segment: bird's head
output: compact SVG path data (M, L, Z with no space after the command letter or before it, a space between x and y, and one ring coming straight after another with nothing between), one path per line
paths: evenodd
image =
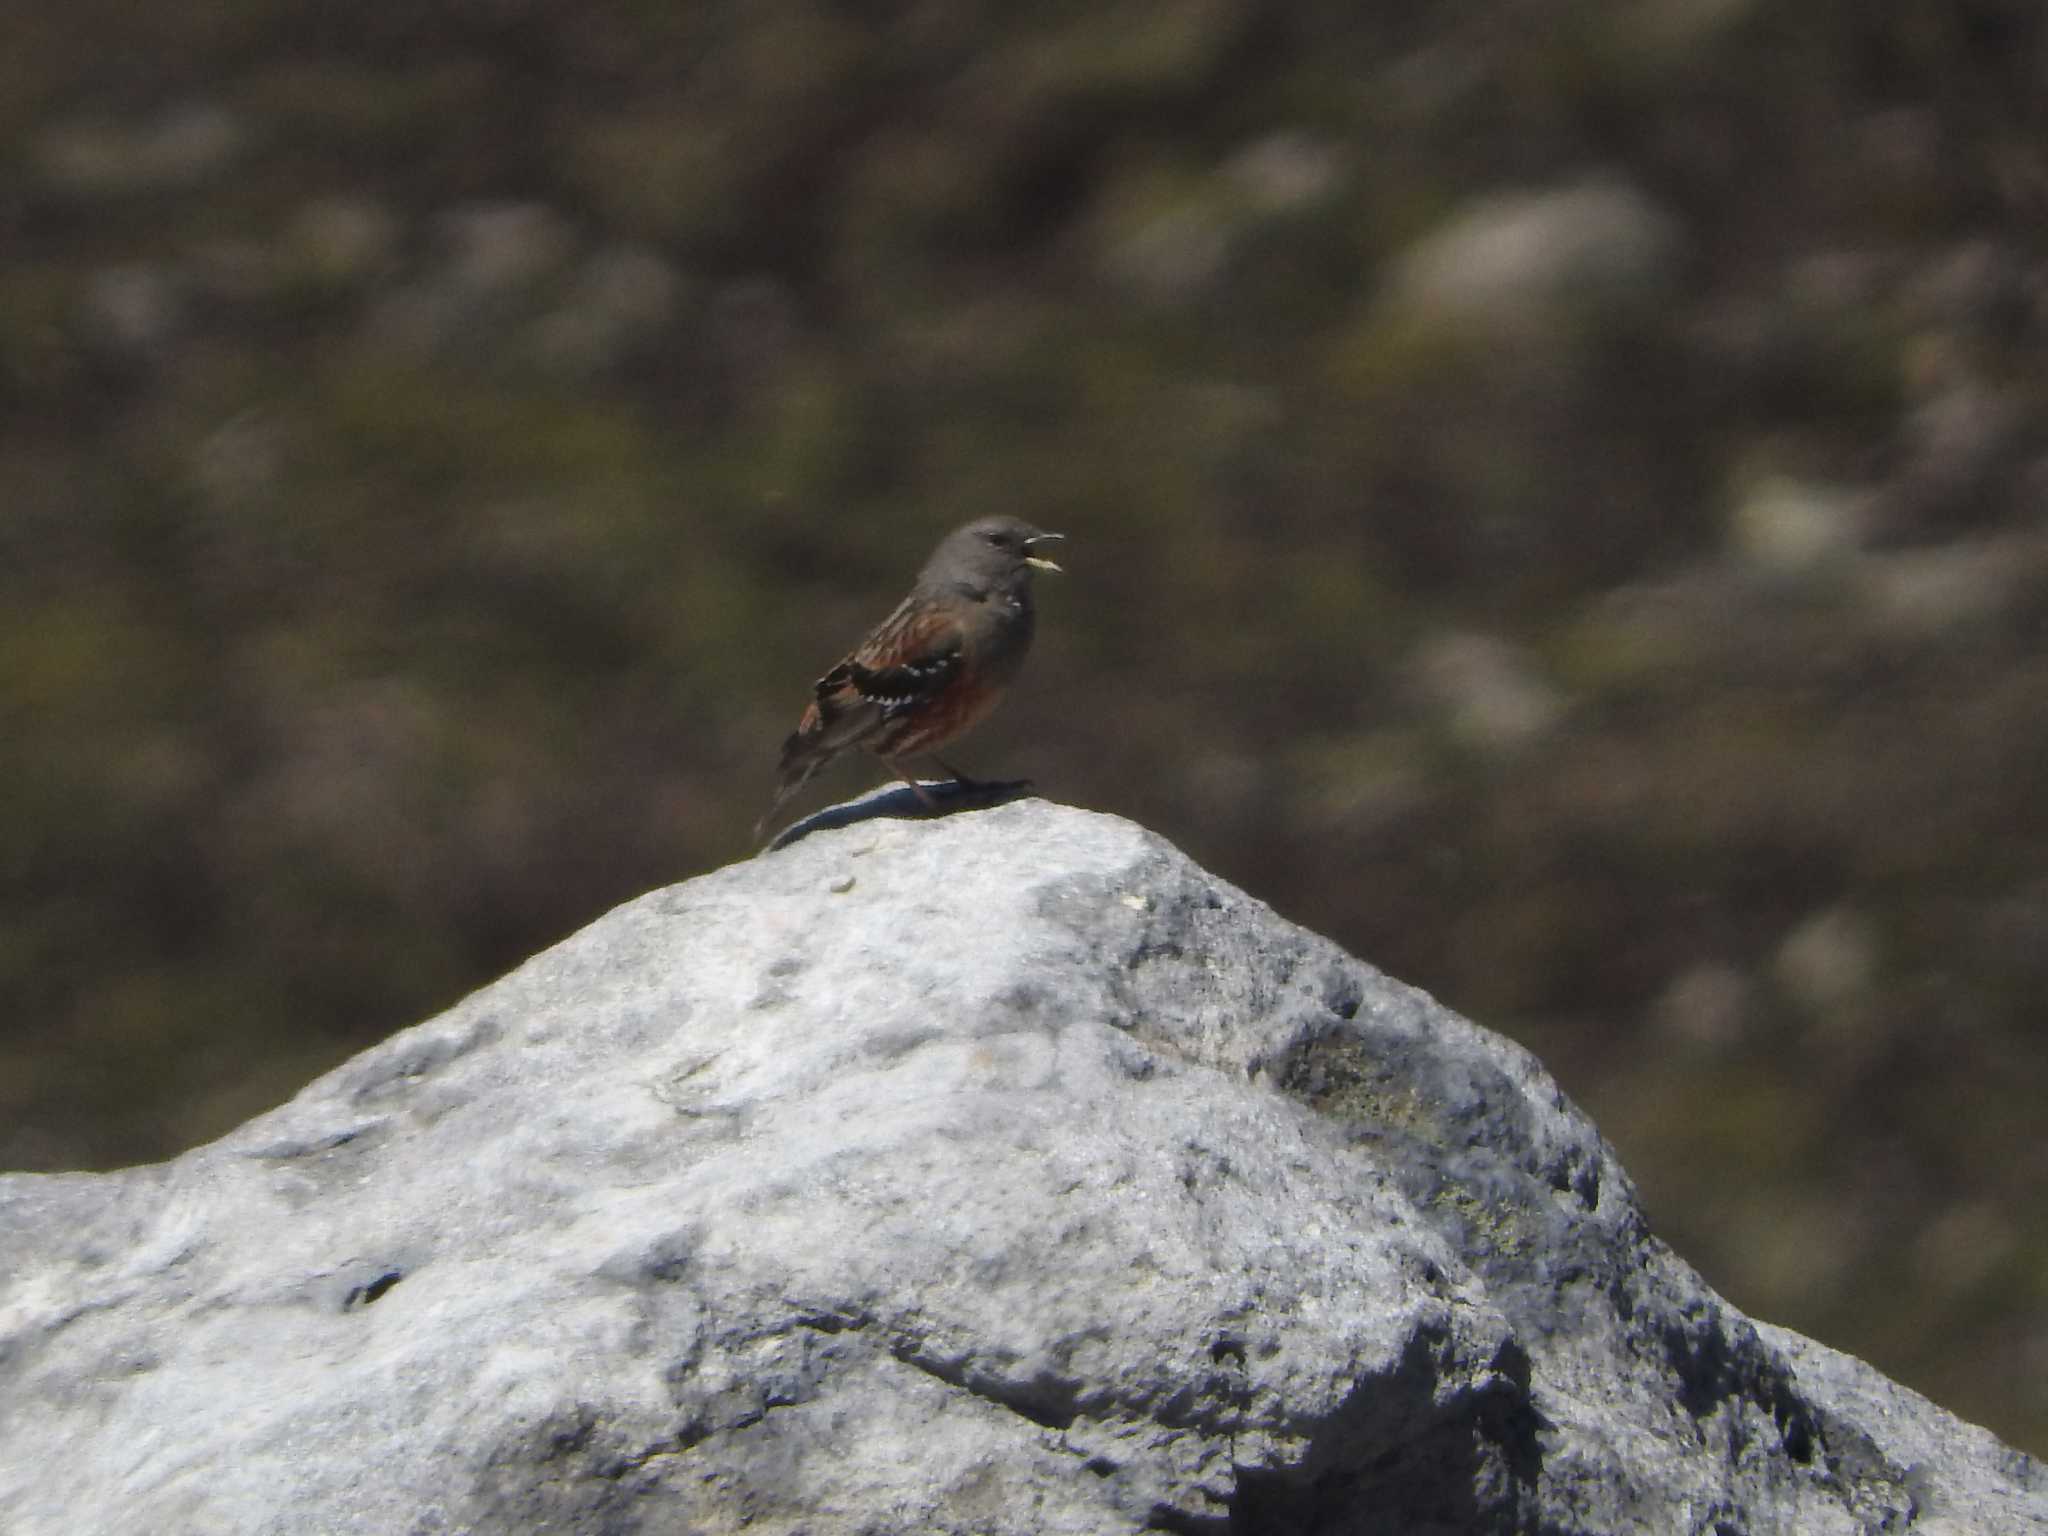
M1040 552L1048 545L1064 539L1064 535L1046 532L1012 516L990 516L966 524L943 539L924 569L923 578L927 583L963 586L980 590L1003 587L1027 578L1032 570L1059 572L1063 568Z

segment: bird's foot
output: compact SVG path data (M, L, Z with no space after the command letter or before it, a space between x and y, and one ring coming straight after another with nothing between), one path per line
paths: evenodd
M950 796L990 797L1022 791L1031 787L1031 781L1027 779L1010 781L980 780L962 772L948 763L933 756L930 761L949 776L950 782L944 787Z
M1003 780L982 780L956 775L951 781L939 787L948 799L993 802L1023 794L1034 786L1031 779Z
M912 790L924 810L935 813L941 809L941 802L956 804L962 802L993 803L1022 794L1033 786L1030 779L1006 781L982 780L969 777L940 760L932 757L931 762L950 777L945 781L931 782L921 781L900 767L896 768L898 777Z

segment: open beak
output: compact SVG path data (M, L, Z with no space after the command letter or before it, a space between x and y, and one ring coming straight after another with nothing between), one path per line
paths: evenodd
M1062 567L1050 559L1032 553L1039 545L1055 541L1063 541L1066 535L1057 533L1041 533L1033 536L1026 544L1025 564L1036 569L1058 573L1062 571Z

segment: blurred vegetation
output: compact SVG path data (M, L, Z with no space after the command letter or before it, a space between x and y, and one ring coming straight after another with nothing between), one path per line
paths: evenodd
M44 7L4 0L0 143L0 1165L41 1170L157 1159L212 1136L635 893L738 857L806 682L895 597L937 533L972 513L1014 511L1073 535L1031 671L968 762L1146 822L1285 911L1536 1049L1612 1135L1666 1235L1740 1305L1859 1353L2024 1447L2048 1452L2048 1037L2048 399L2048 22L2018 0L1358 4L1143 0L1048 4L442 0L342 11L294 0Z

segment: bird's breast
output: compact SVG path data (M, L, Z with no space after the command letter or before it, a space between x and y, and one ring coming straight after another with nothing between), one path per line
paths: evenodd
M1021 665L1030 645L1035 623L1033 608L1028 596L1010 593L996 595L988 603L973 646L973 662L995 682L1007 681Z

